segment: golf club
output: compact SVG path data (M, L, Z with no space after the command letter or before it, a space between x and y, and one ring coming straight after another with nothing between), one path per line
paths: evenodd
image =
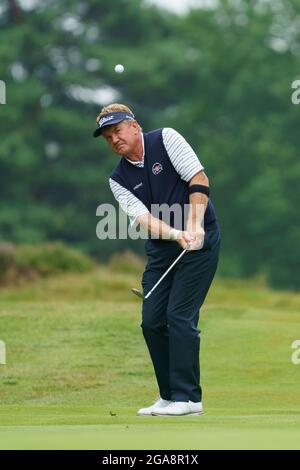
M144 296L142 292L141 292L137 289L133 288L131 289L134 294L140 298L144 300L148 299L152 293L161 282L174 266L188 250L189 248L189 244L187 244L187 245L185 248L175 260L172 264L148 293Z

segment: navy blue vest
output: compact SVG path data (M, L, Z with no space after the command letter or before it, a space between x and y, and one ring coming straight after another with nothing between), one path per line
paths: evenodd
M171 206L176 203L182 205L182 212L184 216L184 205L189 203L189 184L182 179L175 169L168 155L163 142L162 133L162 129L158 129L147 133L143 133L145 150L144 161L144 168L133 165L124 158L122 158L111 174L112 179L128 190L140 200L147 208L151 213L151 204L167 204ZM204 218L204 230L210 229L217 229L217 223L215 211L211 200L209 199ZM177 229L183 230L185 225L185 221L183 216L181 226L176 226ZM174 220L171 213L170 223L173 227ZM158 218L163 219L160 213Z

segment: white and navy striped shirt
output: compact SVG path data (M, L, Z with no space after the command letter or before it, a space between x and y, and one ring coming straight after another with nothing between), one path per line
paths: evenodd
M175 130L171 128L164 128L162 131L162 136L164 145L171 162L177 172L184 181L189 182L193 176L204 169L193 149L184 138ZM149 212L145 205L135 196L128 190L112 179L110 177L109 181L110 187L116 199L124 211L129 217L131 225L133 225L137 217L145 213ZM130 163L137 166L142 167L144 166L144 151L143 153L142 161L138 162L134 162L126 158ZM142 134L143 150L144 148L144 139Z

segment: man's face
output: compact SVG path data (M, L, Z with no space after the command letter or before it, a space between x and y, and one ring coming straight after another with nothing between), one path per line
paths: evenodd
M138 139L138 126L136 121L126 121L126 120L116 124L107 127L103 130L101 134L107 142L114 152L120 155L126 155L132 153L137 145Z

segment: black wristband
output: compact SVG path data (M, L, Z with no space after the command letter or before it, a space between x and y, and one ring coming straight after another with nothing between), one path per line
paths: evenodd
M208 198L210 193L209 188L208 186L198 184L194 184L189 187L189 194L191 194L197 192L205 194Z

